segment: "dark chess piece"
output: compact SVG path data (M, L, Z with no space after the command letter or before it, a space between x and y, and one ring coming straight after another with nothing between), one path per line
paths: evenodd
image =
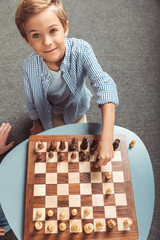
M76 158L76 153L74 151L71 155L71 158L74 159Z
M91 155L95 155L94 154L98 147L99 141L97 139L93 139L93 141L91 145L90 152Z
M69 146L69 150L71 151L75 151L77 149L78 143L77 139L75 138L76 137L72 138L71 144Z
M37 160L42 160L42 156L41 153L38 153L37 156Z
M64 159L64 153L60 153L59 156L59 161L63 161Z
M51 140L51 144L49 149L52 151L56 150L56 145L54 140Z
M119 146L120 140L118 139L117 139L113 142L113 146L114 152Z
M38 143L38 149L41 149L39 150L43 149L44 145L42 140L39 140Z
M87 159L88 158L88 154L86 152L82 152L82 159L83 161Z
M86 150L88 148L88 144L89 140L88 139L84 137L80 146L80 147L82 150Z
M54 154L53 151L50 150L48 156L49 158L53 158Z
M64 141L61 141L59 147L60 150L64 150L66 146Z

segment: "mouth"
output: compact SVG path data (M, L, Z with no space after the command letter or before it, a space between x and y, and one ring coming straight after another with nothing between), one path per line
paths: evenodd
M57 48L54 48L54 49L43 51L43 53L50 53L54 52Z

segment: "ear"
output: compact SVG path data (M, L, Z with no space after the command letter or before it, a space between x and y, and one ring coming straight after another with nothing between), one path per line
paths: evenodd
M63 36L67 37L69 32L69 22L68 20L66 24L65 35Z
M23 38L27 44L31 47L31 45L29 41L25 38Z

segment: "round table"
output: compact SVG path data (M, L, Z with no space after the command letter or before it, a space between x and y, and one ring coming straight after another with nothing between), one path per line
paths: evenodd
M118 134L122 134L126 136L126 140L128 145L134 138L136 141L135 147L128 151L129 160L135 204L139 233L139 240L147 240L152 221L153 213L154 209L155 191L154 177L151 162L149 155L145 146L141 140L136 134L129 130L115 125L114 130L114 135ZM25 205L25 185L26 177L27 161L28 143L27 139L8 153L0 165L0 202L5 213L7 219L14 233L19 240L23 240L24 213ZM40 134L42 135L76 135L101 134L102 125L98 123L85 123L77 124L67 125L51 129Z

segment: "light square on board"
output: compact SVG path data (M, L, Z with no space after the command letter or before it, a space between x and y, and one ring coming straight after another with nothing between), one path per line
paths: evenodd
M90 195L92 192L91 183L81 183L80 186L80 194L83 195Z
M73 224L76 223L78 223L80 227L80 231L78 232L82 232L82 223L81 219L76 219L74 220L70 220L70 232L73 233L72 229L71 229Z
M45 234L54 234L58 233L58 228L57 221L55 220L47 220L49 221L45 221ZM49 225L52 224L54 225L54 229L53 232L49 232L48 229L48 225Z
M103 189L103 194L106 194L107 189L109 188L113 189L112 190L111 194L114 194L114 184L112 183L102 183Z
M111 161L109 162L105 165L102 166L101 169L102 172L111 172L112 170L112 166Z
M117 218L116 207L117 206L104 206L105 210L105 218Z
M38 146L38 142L36 142L35 149L36 152L47 152L47 142L43 142L44 146L42 149L39 149Z
M79 153L75 151L73 152L68 152L68 162L79 162ZM76 158L74 159L71 158L72 153L75 153L76 154Z
M79 171L82 172L90 172L90 162L79 162Z
M57 195L68 195L69 193L69 188L68 184L58 184L57 187Z
M36 162L35 165L35 174L42 173L46 173L46 163L44 162Z
M57 142L57 152L68 152L68 142L65 142L65 146L66 146L64 150L59 149L60 143L61 142Z
M117 218L118 231L129 231L130 229L130 227L128 227L126 228L123 223L126 218Z
M80 207L81 206L80 195L69 195L69 207Z
M57 172L60 173L67 173L68 171L68 162L58 162L57 165Z
M120 172L116 171L118 172L113 172L113 182L118 182L123 183L124 181L124 173L119 171Z
M110 161L122 161L121 151L114 151L114 158Z
M56 208L57 206L57 196L46 196L45 207L48 208Z
M46 185L44 184L35 184L34 187L34 196L45 196L46 192Z
M104 206L104 202L103 195L99 194L93 194L92 197L92 202L93 206Z
M57 152L53 152L53 157L51 158L47 155L49 155L49 152L47 152L46 155L46 162L57 162Z
M57 219L59 220L69 220L70 215L69 211L69 207L60 207L62 208L57 208ZM65 213L65 218L63 219L61 219L60 215L62 211L63 212Z
M45 221L45 208L33 208L33 221ZM40 217L37 216L37 212L39 210L42 212L42 216Z
M85 207L81 207L81 218L84 219L93 219L93 207L89 206ZM88 215L85 214L86 207L89 211L90 211Z
M46 184L57 184L57 173L46 173Z
M94 231L97 232L106 232L106 224L105 219L101 218L103 219L94 219ZM98 229L97 226L96 226L99 221L103 222L103 225L102 229Z
M79 183L80 181L80 174L78 173L69 173L69 183Z
M115 194L115 200L116 206L126 206L127 204L126 194L125 193L123 194Z
M102 181L102 176L101 172L91 172L91 182L94 183L101 183Z

